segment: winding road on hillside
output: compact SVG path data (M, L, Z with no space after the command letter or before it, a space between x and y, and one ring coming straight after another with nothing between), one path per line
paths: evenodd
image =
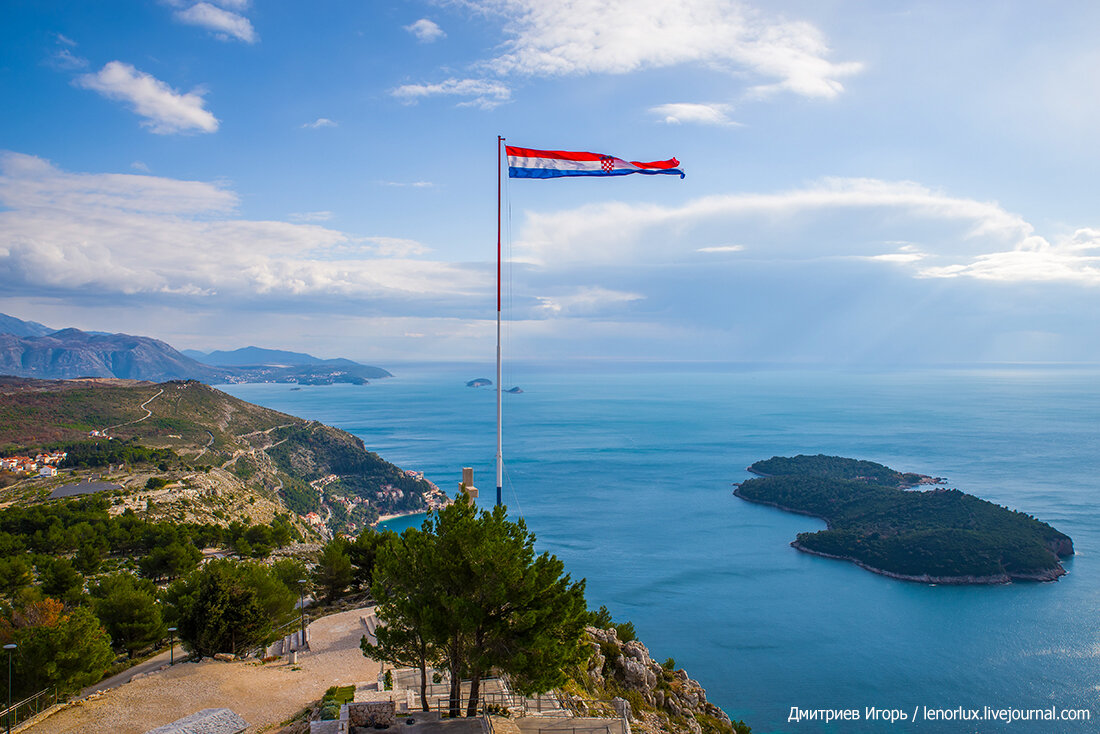
M140 408L146 411L146 415L138 419L125 423L109 427L103 430L104 434L115 429L139 423L151 417L152 413L147 407L150 403L165 391L162 387L157 393L141 404Z

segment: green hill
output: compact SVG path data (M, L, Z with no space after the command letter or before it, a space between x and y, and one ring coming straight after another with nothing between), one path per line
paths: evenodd
M91 476L120 484L171 516L182 503L188 520L215 521L246 514L251 517L256 506L266 509L253 519L267 523L272 515L288 509L299 515L317 511L332 531L360 529L381 515L427 509L426 496L441 497L439 490L420 476L407 472L367 450L361 440L338 429L254 405L196 381L145 382L105 379L50 381L0 377L0 455L27 454L45 448L68 451L72 456L59 477L23 479L5 489L0 501L39 501L63 484ZM167 482L155 495L145 491L149 479ZM134 447L170 452L152 458Z

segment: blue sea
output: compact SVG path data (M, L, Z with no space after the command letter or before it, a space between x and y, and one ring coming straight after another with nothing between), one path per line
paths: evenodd
M506 382L525 391L505 398L505 503L538 537L538 547L562 558L574 578L585 578L590 606L607 605L617 620L631 620L657 660L671 657L705 686L712 701L759 732L1080 732L1100 730L1100 369L1050 367L868 371L795 370L723 365L522 364L510 366ZM823 528L821 521L743 502L731 495L732 485L749 477L744 467L759 459L802 453L827 453L873 460L895 468L948 478L948 485L1044 519L1073 538L1077 553L1060 582L977 587L934 586L887 579L850 564L801 554L788 546L798 532ZM492 376L492 365L392 366L395 377L365 386L238 385L226 389L242 399L344 428L390 461L420 471L449 492L457 488L463 466L473 466L485 507L495 499L495 391L465 387L466 380ZM1090 721L960 721L958 709L1086 709ZM792 710L859 710L858 722L788 721ZM864 720L869 708L902 711L906 719L891 723ZM928 712L947 711L948 722L928 718Z

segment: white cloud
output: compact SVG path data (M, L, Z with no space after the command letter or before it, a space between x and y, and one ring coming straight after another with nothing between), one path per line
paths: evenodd
M315 211L313 212L290 213L289 218L297 222L315 222L328 221L333 217L333 213L329 211Z
M740 252L746 249L741 245L723 245L721 246L711 246L699 248L695 251L702 253L723 253Z
M970 278L1011 282L1038 281L1064 281L1100 285L1100 229L1082 229L1052 242L1036 234L1033 225L996 203L952 196L915 183L833 178L796 190L773 194L739 194L708 196L676 206L606 202L558 212L529 212L515 247L519 261L548 269L563 269L594 264L676 262L693 252L722 252L733 246L698 247L694 243L715 239L733 228L754 241L753 256L777 260L813 260L823 258L854 258L912 266L916 278ZM882 252L884 243L904 241L894 252Z
M363 239L373 244L373 250L378 256L387 257L408 257L422 255L428 253L430 249L419 242L410 239L387 237L368 237Z
M145 173L150 173L151 171L150 167L145 163L139 160L131 162L130 167L133 169Z
M77 42L71 39L60 33L56 33L55 35L57 42L67 46L74 47L78 45Z
M108 62L98 73L81 75L73 82L78 86L95 91L108 98L128 103L136 113L145 118L142 124L158 135L189 132L216 132L220 123L204 106L203 92L197 89L183 95L149 74L137 70L131 65L118 61Z
M305 123L300 127L304 128L315 129L327 127L337 127L339 123L327 118L321 117L310 123Z
M740 124L730 119L728 115L732 109L731 105L722 104L670 103L649 108L650 113L662 119L661 121L667 124L691 123L722 126L739 126Z
M505 17L505 32L511 36L504 53L484 64L496 73L544 76L627 73L650 68L665 68L693 62L738 76L747 71L764 82L752 88L760 94L785 89L803 96L833 98L844 89L839 79L859 72L863 66L857 62L833 62L828 59L830 51L821 32L809 23L769 17L737 0L561 0L551 3L540 0L466 0L466 6Z
M1040 237L1028 237L1012 250L979 255L969 262L924 268L917 273L922 277L933 278L948 278L969 277L982 280L1009 282L1075 282L1090 285L1100 285L1100 232L1090 229L1083 229L1053 244Z
M175 18L180 22L205 28L213 32L215 36L221 40L237 39L250 44L254 43L259 39L250 21L242 15L206 2L201 2L175 13ZM234 2L220 2L217 4L243 10L246 4Z
M77 174L64 172L37 157L8 153L0 156L0 277L9 290L68 291L76 295L149 294L278 300L307 298L325 302L349 298L387 302L404 309L409 302L463 302L490 291L492 279L489 270L412 257L427 250L414 241L382 237L362 239L317 225L232 218L238 200L234 193L214 184L129 174Z
M571 289L566 292L549 296L537 296L539 308L544 315L553 317L562 316L579 316L603 312L609 307L643 299L642 294L612 290L600 287L584 287Z
M442 30L440 26L431 20L426 18L422 18L403 28L410 32L420 41L424 43L429 43L440 39L446 37L446 33Z
M473 99L460 103L460 106L476 106L486 109L490 109L509 100L511 93L510 88L501 82L487 79L460 79L452 78L436 84L414 84L404 85L393 90L392 95L411 105L423 98L434 96L449 96L472 97Z
M435 186L434 182L424 181L406 182L384 181L380 181L379 183L386 186L393 187L431 188Z
M56 68L64 70L74 70L86 68L90 63L87 59L75 55L68 48L62 48L54 54L51 60L51 64Z

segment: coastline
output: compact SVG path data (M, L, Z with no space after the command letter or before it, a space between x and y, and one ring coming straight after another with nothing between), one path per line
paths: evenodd
M898 580L930 584L959 585L993 585L1006 584L1016 581L1052 582L1068 573L1060 563L1054 568L1032 574L1001 574L989 576L955 576L909 575L874 567L855 557L832 554L807 548L796 540L791 542L790 546L801 552L820 557L850 562L870 572ZM750 498L740 494L740 485L732 493L744 501L771 507L795 514L812 517L825 522L827 530L833 528L826 519L808 512L786 507L778 503Z
M380 524L394 520L411 517L419 515L425 515L432 510L421 510L402 513L380 515L378 519L371 523L370 527L377 529Z
M870 572L898 580L930 584L957 585L995 585L1012 583L1014 581L1052 582L1067 573L1061 565L1042 573L1032 574L1002 574L990 576L954 576L906 575L871 566L854 557L830 554L804 547L796 541L792 541L789 546L807 554L831 559L848 561Z

